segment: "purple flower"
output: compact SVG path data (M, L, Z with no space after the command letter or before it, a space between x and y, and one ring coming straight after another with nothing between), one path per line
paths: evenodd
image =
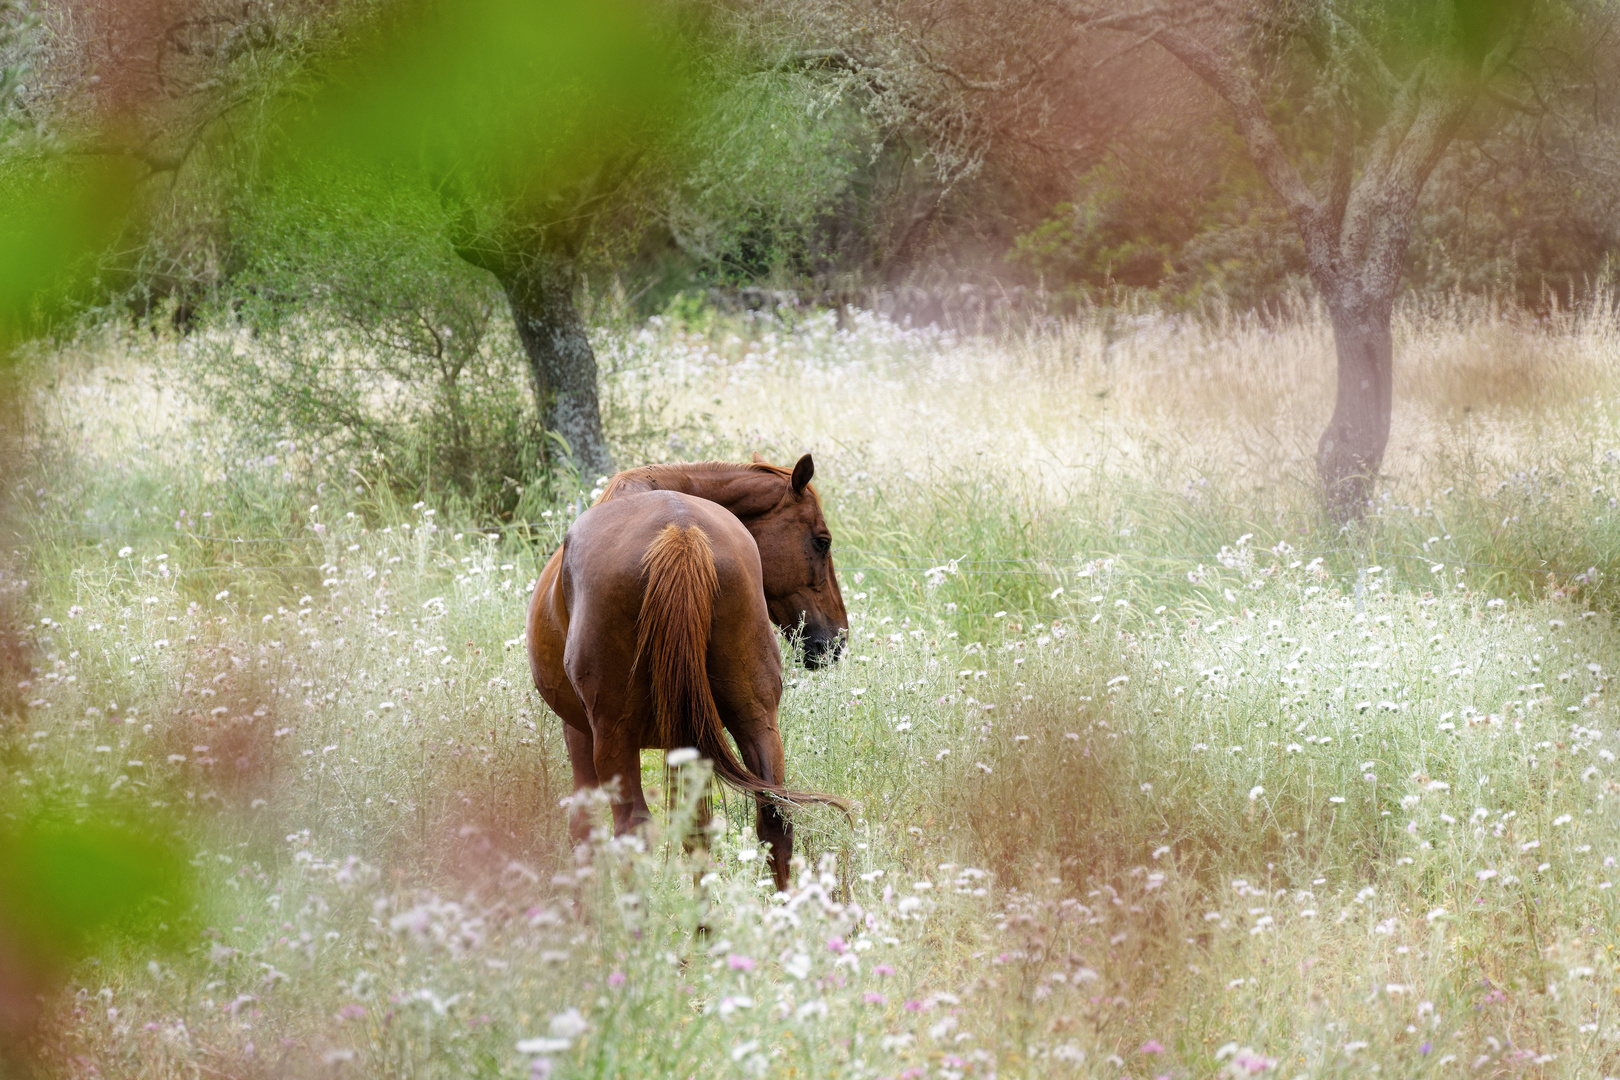
M880 963L873 968L874 975L883 976L895 975L895 969L890 965L885 963Z
M1420 1047L1420 1053L1427 1056L1432 1050L1432 1043L1429 1041L1425 1041Z
M537 1057L532 1062L530 1074L530 1080L548 1080L552 1072L553 1066L551 1059L544 1057Z
M626 981L626 975L621 971L615 970L608 975L607 979L607 983L610 988L617 988L622 986Z
M905 1010L911 1012L919 1012L923 1010L924 1006L922 1002L917 1000L907 1000L904 1005Z
M1139 1047L1138 1053L1147 1054L1158 1054L1165 1052L1165 1047L1155 1039L1150 1038Z
M728 967L733 970L750 971L755 968L756 962L750 957L742 954L730 953L727 958Z
M864 994L863 999L866 1004L882 1005L886 1003L886 999L883 994L869 991Z
M365 1015L367 1011L366 1008L358 1004L351 1003L343 1006L338 1013L339 1018L346 1020L359 1018Z
M827 941L827 946L828 950L836 954L842 954L846 951L848 947L842 937L836 936L831 936Z

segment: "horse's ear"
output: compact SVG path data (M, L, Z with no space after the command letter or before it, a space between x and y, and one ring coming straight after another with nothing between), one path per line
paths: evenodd
M752 463L757 464L768 464L767 460L763 455L756 451L752 453L751 458Z
M801 495L814 477L814 464L811 454L806 453L796 464L792 472L791 481L795 495Z

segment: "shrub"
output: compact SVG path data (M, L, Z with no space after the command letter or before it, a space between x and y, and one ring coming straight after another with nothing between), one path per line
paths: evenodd
M445 220L428 192L386 186L375 176L305 176L270 185L242 215L244 233L237 244L246 261L207 329L180 353L185 382L251 438L272 440L296 435L365 462L399 491L458 497L480 513L510 512L520 486L540 473L543 441L515 334L490 332L503 306L491 280L455 257L444 235Z

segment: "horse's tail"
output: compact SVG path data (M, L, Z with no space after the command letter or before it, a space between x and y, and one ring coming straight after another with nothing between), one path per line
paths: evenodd
M715 776L740 791L780 802L827 804L848 812L848 804L840 798L819 793L788 791L753 774L738 760L728 740L709 683L706 658L714 600L720 588L710 540L700 527L668 524L659 532L641 560L647 581L638 621L635 669L645 669L651 677L657 745L670 749L691 745L712 762Z

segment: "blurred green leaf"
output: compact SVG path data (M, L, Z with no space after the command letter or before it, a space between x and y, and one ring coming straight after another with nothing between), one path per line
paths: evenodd
M0 168L0 362L17 339L45 330L63 310L94 268L93 256L106 248L124 225L137 177L131 163L113 157L82 162L30 158Z
M68 821L31 813L0 823L0 931L27 951L26 962L37 971L51 971L78 958L106 932L122 932L149 939L159 936L165 921L187 908L192 889L191 870L181 850L157 819L138 829L126 823L94 819Z

